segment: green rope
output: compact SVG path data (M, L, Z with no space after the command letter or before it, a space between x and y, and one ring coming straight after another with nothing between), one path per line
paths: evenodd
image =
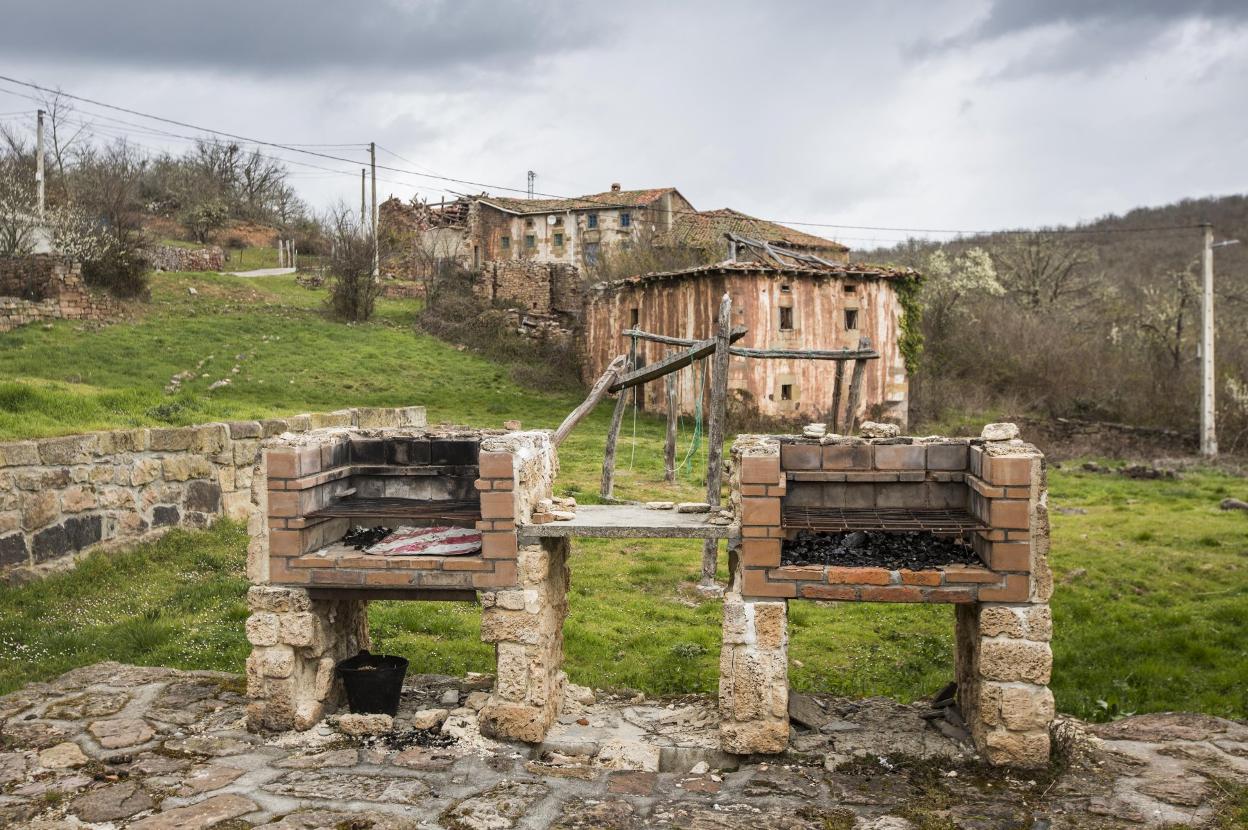
M678 467L678 471L691 470L691 460L699 449L703 435L703 399L705 391L706 373L702 363L695 363L692 368L694 379L693 386L697 393L695 397L694 420L694 428L690 447L684 459ZM699 369L701 369L701 390L698 382Z

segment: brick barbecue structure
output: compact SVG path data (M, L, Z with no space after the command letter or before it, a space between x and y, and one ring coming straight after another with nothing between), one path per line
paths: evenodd
M739 436L732 450L731 522L711 514L648 510L635 505L581 505L571 519L552 522L535 515L550 496L559 464L550 432L408 427L369 429L345 426L279 435L266 441L254 484L248 574L253 584L249 594L248 722L252 729L307 729L342 702L334 664L368 646L367 603L370 599L475 600L482 606L481 637L496 646L496 685L480 716L483 731L498 738L540 743L561 709L565 679L561 666L569 584L568 556L572 537L729 539L731 581L724 600L720 684L721 739L724 750L735 754L778 753L788 746L787 603L792 600L949 603L956 607L958 703L978 749L994 764L1041 766L1048 760L1053 699L1047 687L1051 667L1047 506L1043 460L1036 448L1017 440L805 438L790 436ZM968 541L979 564L909 569L781 564L784 542L801 531L857 527L893 532L919 525ZM380 555L362 552L342 539L353 526L392 526L397 523L473 527L481 532L481 550L467 555Z
M958 704L978 749L993 763L1035 767L1047 763L1054 702L1049 689L1052 579L1048 564L1049 534L1044 463L1038 449L1016 440L992 442L981 439L864 439L836 437L820 440L783 436L740 436L733 447L732 501L740 522L740 548L731 564L732 582L725 603L720 687L723 747L733 753L781 751L788 741L786 603L797 599L846 602L948 603L956 606L956 667ZM948 536L968 537L981 564L944 566L918 570L781 564L782 545L799 531L862 528L902 530L925 526Z
M333 664L368 646L366 607L369 599L476 600L483 606L482 637L497 647L498 682L489 704L482 711L483 728L497 736L538 741L557 714L561 697L562 624L566 609L566 539L518 545L515 525L527 521L537 500L548 496L558 464L547 433L414 428L375 430L336 428L279 436L265 445L261 474L256 479L248 563L251 610L247 631L254 650L247 664L250 726L267 729L308 728L341 701ZM482 548L475 554L455 556L379 556L362 554L340 540L352 526L398 525L461 525L481 531Z

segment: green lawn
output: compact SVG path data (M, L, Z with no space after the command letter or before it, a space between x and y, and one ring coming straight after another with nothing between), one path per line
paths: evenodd
M298 288L288 277L249 281L212 275L167 275L156 280L153 306L134 321L91 332L67 323L0 335L0 374L23 379L0 385L0 434L11 438L135 424L186 423L362 405L425 404L432 419L495 426L515 417L532 426L553 426L577 401L577 393L549 394L518 388L506 369L410 331L413 303L385 302L378 322L349 327L322 319L316 310L323 294ZM1054 688L1060 710L1096 720L1127 712L1185 709L1243 718L1248 715L1248 523L1244 514L1218 511L1220 498L1246 495L1246 481L1215 472L1188 473L1181 481L1139 481L1066 469L1051 474L1051 504L1087 513L1053 513L1053 562L1057 573ZM91 556L77 569L22 588L0 590L0 692L99 659L240 671L247 649L242 635L245 539L241 527L225 521L206 532L176 532L126 554ZM719 603L699 601L690 589L700 568L697 542L597 540L577 543L572 562L573 586L566 632L567 671L574 681L597 686L632 687L656 693L715 689L718 656ZM888 694L907 700L933 691L950 678L953 624L949 607L793 604L791 608L791 676L795 687L856 695ZM409 656L415 671L491 671L492 649L478 640L479 610L464 604L377 603L371 611L377 647ZM661 483L662 425L644 416L625 421L616 494L626 497L695 498L701 453L676 487ZM608 406L588 417L561 450L560 492L594 500ZM210 355L213 369L172 396L161 391L170 378ZM230 386L211 393L206 386L239 364Z

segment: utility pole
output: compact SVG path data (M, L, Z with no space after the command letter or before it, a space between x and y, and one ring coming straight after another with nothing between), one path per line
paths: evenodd
M37 134L36 167L37 205L38 216L41 221L45 218L45 189L44 148L44 110L40 109L37 112Z
M368 223L366 208L366 184L367 170L361 167L361 191L360 214L360 229L362 235Z
M373 277L376 278L379 274L378 220L377 213L376 166L375 152L376 148L375 142L370 142L371 193L371 225L373 248Z
M527 172L527 198L531 200L535 197L535 183L536 173L532 169Z
M1240 240L1227 240L1214 244L1213 239L1213 228L1211 223L1202 223L1203 233L1202 271L1201 364L1201 399L1200 448L1203 456L1212 459L1218 455L1216 432L1216 402L1214 285L1213 270L1213 249L1238 244Z

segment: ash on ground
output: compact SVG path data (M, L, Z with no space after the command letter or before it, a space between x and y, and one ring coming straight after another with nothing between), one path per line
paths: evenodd
M458 739L452 735L441 733L437 727L428 729L396 729L384 734L365 737L362 742L365 746L374 747L382 747L392 750L404 750L415 746L435 748L443 748L454 744Z
M795 538L784 541L780 562L784 565L824 565L919 570L954 564L982 565L970 546L957 539L937 535L927 531L886 532L882 531L859 531L835 533L821 533L803 530Z

